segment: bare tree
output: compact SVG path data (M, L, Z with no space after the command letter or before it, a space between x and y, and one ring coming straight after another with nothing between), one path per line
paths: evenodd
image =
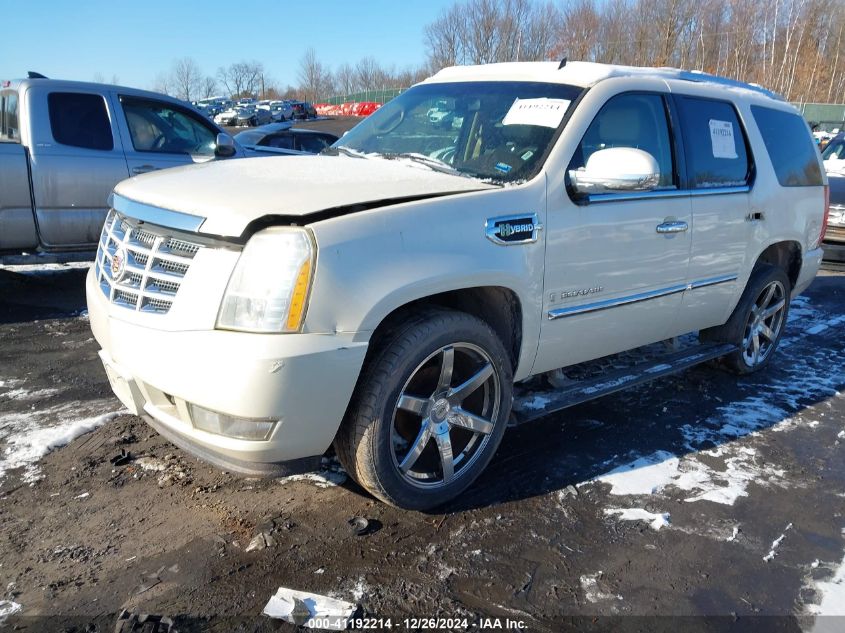
M253 96L257 93L260 86L260 82L263 72L263 66L260 62L254 61L251 62L243 61L242 62L234 63L228 67L218 69L217 78L230 96L234 97L249 96Z
M370 56L363 58L356 64L355 71L356 82L358 90L366 91L375 89L378 87L376 83L378 75L381 71L378 63L375 58Z
M318 59L315 49L309 47L300 60L298 76L300 88L304 94L307 101L315 101L327 91L332 82L329 71Z
M334 75L336 88L343 96L348 95L355 91L355 72L353 68L348 62L345 62L336 69Z
M218 90L217 82L214 77L210 76L206 76L202 81L200 93L203 98L209 98L215 96Z
M190 56L174 60L171 75L171 84L174 90L176 96L186 101L190 101L197 98L202 89L202 74L196 62Z

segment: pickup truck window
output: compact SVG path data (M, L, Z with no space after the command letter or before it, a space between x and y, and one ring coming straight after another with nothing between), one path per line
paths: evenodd
M570 163L569 170L576 170L585 166L588 159L596 151L609 148L626 147L644 150L654 157L660 168L660 187L665 188L675 186L675 174L672 145L663 97L657 94L637 93L625 93L611 98L601 109L588 128Z
M751 112L763 138L765 146L770 157L778 180L781 186L789 187L796 186L821 186L823 182L822 173L818 158L818 152L812 140L807 123L799 115L768 107L752 105Z
M165 153L213 155L216 142L216 131L205 124L197 117L170 104L149 100L120 97L133 145L136 151Z
M53 92L48 95L48 106L52 135L55 141L60 144L88 149L110 151L114 148L112 130L104 97L98 94Z
M498 82L457 82L422 84L409 89L379 109L339 140L333 147L384 158L415 160L437 169L500 182L526 181L538 173L566 120L566 115L583 89L567 85L537 82Z
M0 142L20 142L20 133L18 121L18 94L10 91L2 94L0 97Z
M749 184L753 173L753 164L748 153L746 137L733 105L728 102L684 96L678 96L677 100L683 133L685 154L690 188L699 189L743 186Z

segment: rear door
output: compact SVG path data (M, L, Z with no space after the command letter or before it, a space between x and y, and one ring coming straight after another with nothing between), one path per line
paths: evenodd
M750 233L754 224L765 221L762 211L755 217L749 203L754 167L745 131L733 103L726 101L687 95L675 95L674 99L678 109L686 166L686 188L690 191L692 210L692 249L690 261L690 287L684 296L680 319L686 330L691 331L724 323L728 318L738 291L738 278L744 265Z
M132 176L160 169L208 161L214 158L218 129L198 113L169 102L118 94L116 98L120 112L118 122L125 141L125 156Z
M18 110L18 93L13 90L0 91L0 251L36 247L38 243L30 194L27 150L21 143Z
M115 118L107 97L102 94L81 89L50 89L49 81L30 88L27 97L32 124L31 167L35 210L42 243L48 248L91 248L96 244L105 218L108 197L116 184L128 176L126 161L113 122Z

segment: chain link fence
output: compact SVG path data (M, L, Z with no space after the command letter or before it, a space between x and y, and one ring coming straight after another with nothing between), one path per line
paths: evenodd
M345 95L328 97L318 100L317 103L322 103L332 105L337 105L352 102L368 102L384 104L400 94L408 88L399 88L397 89L384 89L363 91Z

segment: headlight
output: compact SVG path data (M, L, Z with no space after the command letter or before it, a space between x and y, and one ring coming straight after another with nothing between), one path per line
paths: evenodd
M250 238L237 263L228 284L221 306L217 322L217 328L259 332L295 332L300 330L306 309L314 263L314 248L308 232L302 228L274 227L258 232Z

